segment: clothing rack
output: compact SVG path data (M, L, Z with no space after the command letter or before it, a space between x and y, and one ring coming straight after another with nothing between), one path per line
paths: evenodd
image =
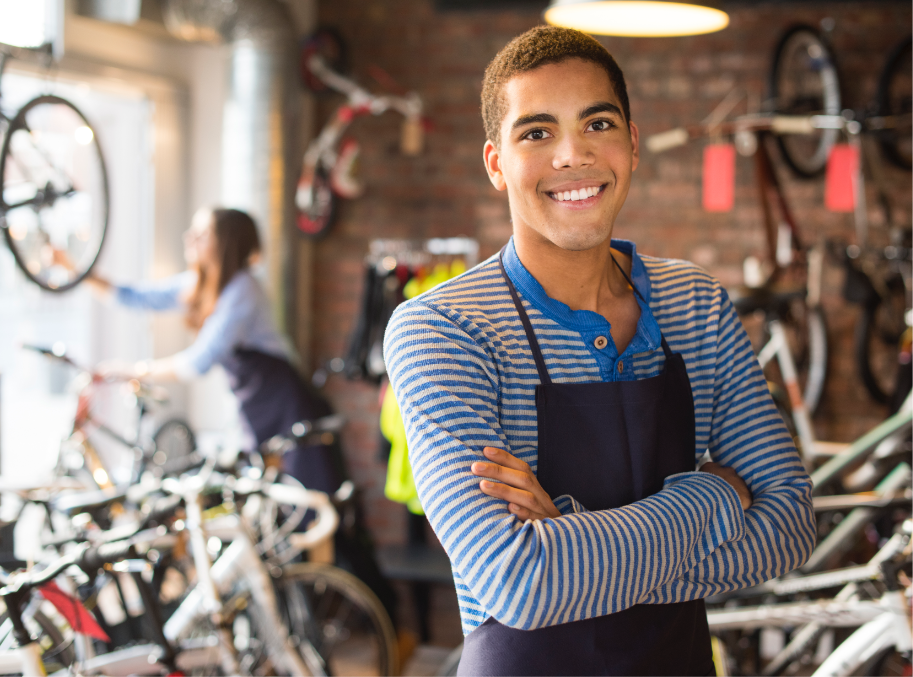
M410 239L373 239L369 245L369 252L366 257L366 264L378 266L379 270L392 270L399 264L414 266L428 265L434 256L463 256L468 269L478 264L479 243L474 239L467 237L452 237L450 238Z

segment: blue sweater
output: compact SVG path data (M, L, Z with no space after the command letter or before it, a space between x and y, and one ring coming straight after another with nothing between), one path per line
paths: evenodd
M451 561L465 634L491 616L510 627L532 629L609 614L639 604L680 602L757 584L798 567L807 560L816 542L810 483L791 438L771 398L743 327L719 282L693 264L638 255L632 243L616 240L612 246L633 256L632 280L644 297L636 335L620 356L611 340L601 351L592 344L596 336L610 336L609 322L595 312L574 310L549 297L519 261L511 240L505 253L505 266L525 305L554 383L574 383L643 379L660 374L664 361L659 332L684 359L694 396L696 431L695 462L708 450L713 460L735 469L753 492L753 507L744 512L734 488L710 473L690 472L670 476L659 493L622 508L590 512L570 496L554 497L560 518L523 522L508 512L506 501L484 495L469 468L487 445L505 449L537 469L537 435L534 391L539 378L524 330L494 257L454 279L398 307L385 336L385 361L406 425L412 466L422 504Z

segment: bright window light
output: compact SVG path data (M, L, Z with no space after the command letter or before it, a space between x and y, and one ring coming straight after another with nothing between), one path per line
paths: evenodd
M26 48L35 48L53 42L56 37L57 17L58 6L56 0L0 0L0 43Z
M545 20L551 24L579 30L592 34L637 37L660 37L694 35L718 31L728 26L729 18L725 12L701 5L659 1L599 0L584 1L578 0L554 0L545 12Z
M93 141L94 134L91 128L87 126L79 126L74 131L75 141L81 145L88 145Z

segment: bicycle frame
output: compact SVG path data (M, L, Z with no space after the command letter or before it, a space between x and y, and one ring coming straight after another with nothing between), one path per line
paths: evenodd
M708 623L712 631L737 630L754 630L762 628L797 628L790 641L765 667L761 674L777 674L806 649L828 628L861 626L813 673L820 676L851 674L860 666L886 649L893 647L902 652L909 651L913 642L904 593L887 578L894 578L894 563L897 557L908 553L913 521L907 520L902 527L876 554L867 565L772 581L740 593L755 595L767 594L788 595L845 585L833 599L814 602L803 602L736 608L715 609L708 612ZM878 601L858 600L858 583L878 579L885 580L889 588Z

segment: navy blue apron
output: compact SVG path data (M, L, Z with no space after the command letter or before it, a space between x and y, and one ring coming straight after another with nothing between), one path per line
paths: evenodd
M666 476L695 470L695 429L692 391L682 355L672 352L663 336L661 344L666 360L660 376L634 381L567 384L552 383L530 322L517 293L504 268L502 252L501 270L521 319L542 381L535 391L538 431L538 482L552 498L569 493L590 511L621 507L661 491ZM458 675L714 675L709 631L703 600L682 603L637 606L609 615L528 631L512 629L490 617L466 637ZM625 272L618 267L637 295L644 300Z
M311 420L332 414L329 406L320 396L313 392L287 360L258 351L238 348L225 366L231 389L239 401L242 423L251 442L258 446L273 436L289 431L293 424L304 419ZM332 494L339 486L344 475L330 445L302 445L283 456L283 470L309 488Z

